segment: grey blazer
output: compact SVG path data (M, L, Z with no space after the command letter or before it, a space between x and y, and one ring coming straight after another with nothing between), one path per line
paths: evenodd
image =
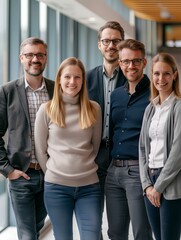
M164 165L162 170L154 186L157 191L163 194L165 198L169 200L181 198L181 100L175 99L170 111L167 121L165 125L164 144ZM148 160L150 149L149 129L151 120L153 116L155 109L152 103L150 103L145 110L139 144L139 154L140 170L140 174L143 190L145 190L148 186L152 185L148 175Z
M28 105L25 90L25 82L23 78L16 80L10 82L0 87L0 173L2 173L6 178L10 172L14 169L18 169L26 172L27 169L31 160L31 150L32 146L31 141L31 129L29 113L28 109ZM52 98L53 94L54 85L54 81L45 78L45 82L48 92L50 99ZM5 147L5 143L3 138L5 135L7 131L7 147Z

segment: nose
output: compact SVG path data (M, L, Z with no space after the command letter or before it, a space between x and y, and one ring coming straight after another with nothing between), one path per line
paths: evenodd
M33 61L38 61L39 60L36 54L34 54L32 58Z
M133 61L130 61L128 67L135 67L135 64L134 66Z
M73 77L72 76L69 80L69 83L74 83L75 82L75 78Z
M111 47L115 46L114 47L116 46L114 45L112 40L111 42L110 40L109 47L111 46Z
M33 58L36 57L37 59L37 55L35 54L33 54Z
M160 73L159 77L159 81L160 80L164 79L164 74Z

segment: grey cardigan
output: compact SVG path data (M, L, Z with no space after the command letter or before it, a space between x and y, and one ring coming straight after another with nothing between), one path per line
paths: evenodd
M164 146L164 156L163 163L164 161L164 166L154 186L157 191L163 194L166 199L170 200L177 199L181 198L181 100L175 99L172 105L167 121L165 125ZM144 191L148 186L152 185L148 175L148 160L150 149L149 129L152 117L155 111L154 105L151 102L147 107L145 111L140 137L139 146L139 156L140 174L142 185Z

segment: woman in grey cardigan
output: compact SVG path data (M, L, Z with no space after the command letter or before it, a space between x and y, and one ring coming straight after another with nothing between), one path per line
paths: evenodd
M145 111L140 138L139 150L140 172L141 181L145 196L145 202L150 223L155 236L156 240L179 240L181 233L181 96L179 82L179 75L175 60L170 54L164 53L160 53L153 58L152 66L151 89L151 102L148 106Z

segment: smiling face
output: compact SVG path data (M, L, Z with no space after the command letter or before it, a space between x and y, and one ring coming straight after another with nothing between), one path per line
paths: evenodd
M60 78L60 83L62 90L63 93L65 94L73 97L77 95L80 91L82 87L83 80L82 71L77 65L68 65L62 70Z
M124 48L120 51L119 52L119 57L120 61L119 64L121 68L123 73L129 82L132 83L137 84L143 77L143 69L145 68L146 64L147 63L145 58L143 58L142 52L139 50L132 50L128 48ZM134 60L132 61L129 60ZM140 62L137 61L139 60ZM135 61L135 65L134 63Z
M171 93L173 90L173 82L177 75L177 70L174 74L170 65L164 62L159 61L155 63L154 62L152 73L152 80L155 87L159 93L164 99L168 97Z
M42 44L36 44L30 45L32 44L27 44L27 45L23 47L22 51L20 54L20 60L22 64L24 67L25 73L27 76L28 79L28 76L33 76L38 77L36 76L41 76L45 68L47 61L47 54L45 46ZM27 56L31 53L32 54L36 54L31 58L30 58ZM37 53L42 55L42 57L38 57Z
M113 63L118 61L118 53L117 46L113 44L113 42L111 41L109 45L105 46L101 40L118 40L122 40L121 35L121 34L118 30L110 28L106 28L102 31L101 36L101 38L99 42L98 43L98 47L101 52L105 62L112 63Z

